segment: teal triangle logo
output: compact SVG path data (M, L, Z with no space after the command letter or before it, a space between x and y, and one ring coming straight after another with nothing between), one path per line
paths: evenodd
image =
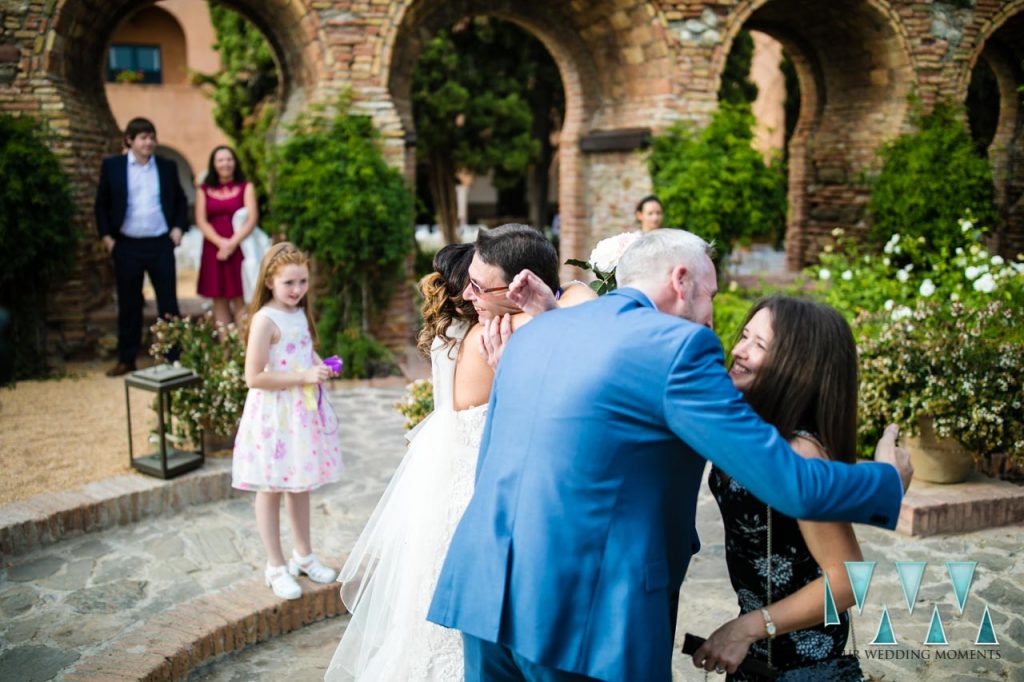
M875 635L874 640L870 643L873 645L896 645L897 641L892 626L888 612L887 607L883 607L883 609L878 628Z
M840 621L827 573L823 574L825 591L824 608L824 625L839 625Z
M858 610L862 614L868 591L876 561L864 561L854 562L846 561L845 565Z
M989 611L988 605L986 606L983 615L982 620L977 635L975 645L999 645Z
M945 565L954 590L959 610L962 615L964 609L977 564L977 562L965 561L967 562L946 562Z
M907 607L909 613L913 613L915 603L921 585L924 572L927 562L921 561L896 561L895 563L900 582Z
M948 645L948 642L937 605L934 605L927 636L923 644L928 645L943 646Z

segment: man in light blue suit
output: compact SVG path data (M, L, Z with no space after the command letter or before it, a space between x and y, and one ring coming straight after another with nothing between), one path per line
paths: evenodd
M722 348L709 328L717 285L709 245L688 232L660 229L645 235L622 257L617 271L621 289L587 304L546 313L514 333L498 368L479 456L476 491L453 538L427 619L464 632L467 680L547 680L669 681L676 595L696 546L694 524L697 496L707 458L768 504L793 518L852 521L893 528L910 474L909 461L890 430L875 455L886 463L854 466L798 457L775 431L748 407L722 367Z

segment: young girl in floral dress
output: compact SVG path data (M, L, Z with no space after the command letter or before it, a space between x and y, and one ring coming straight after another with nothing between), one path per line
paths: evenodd
M310 490L338 480L342 467L335 414L322 385L334 372L315 354L316 335L308 297L309 273L307 256L290 243L280 243L270 248L263 259L251 307L247 339L245 375L249 391L238 431L233 456L233 488L256 491L255 511L258 530L268 558L265 574L267 584L280 598L295 599L302 594L295 577L304 572L315 582L329 583L337 573L322 564L313 553L310 538ZM282 494L291 524L295 547L287 565L280 546L279 510Z

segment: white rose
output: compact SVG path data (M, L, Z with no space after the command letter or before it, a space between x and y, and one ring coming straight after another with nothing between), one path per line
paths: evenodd
M996 283L991 274L986 273L975 281L973 286L975 290L984 293L992 293L996 288Z
M1004 260L1000 255L996 255L991 258L991 264L996 266L1000 266L1004 264Z
M819 278L822 280L829 280L831 276L830 270L823 268L819 272Z
M920 295L926 297L932 296L935 292L936 288L934 284L931 279L927 278L921 282L919 290Z
M883 265L888 266L889 266L891 261L890 260L887 256L882 259Z
M909 307L901 306L892 311L891 316L892 321L898 321L905 318L912 316L912 311Z
M969 220L961 219L959 224L962 232L966 232L973 228L973 224Z
M853 279L853 274L851 270L846 270L841 274L841 278L845 281L849 281Z
M975 266L968 266L964 272L965 275L969 280L973 280L979 276L982 272Z
M619 260L628 247L639 237L639 232L627 232L600 241L591 253L589 261L593 267L605 273L609 272L616 268Z
M896 279L901 282L906 282L909 278L909 273L905 270L901 269L896 272Z
M890 311L893 309L894 305L894 301L891 299L887 299L883 305L883 306L886 311Z
M955 292L954 292L950 294L950 301L955 302L959 301L959 294Z

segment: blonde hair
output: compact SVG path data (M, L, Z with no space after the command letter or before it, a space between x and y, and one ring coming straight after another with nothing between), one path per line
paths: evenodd
M272 299L271 285L275 275L284 267L290 265L296 265L309 267L310 261L306 254L289 242L281 242L270 247L265 254L261 264L250 307L244 335L247 344L252 317ZM315 324L312 313L311 299L312 283L310 280L310 287L299 303L305 313L314 348L318 341Z

